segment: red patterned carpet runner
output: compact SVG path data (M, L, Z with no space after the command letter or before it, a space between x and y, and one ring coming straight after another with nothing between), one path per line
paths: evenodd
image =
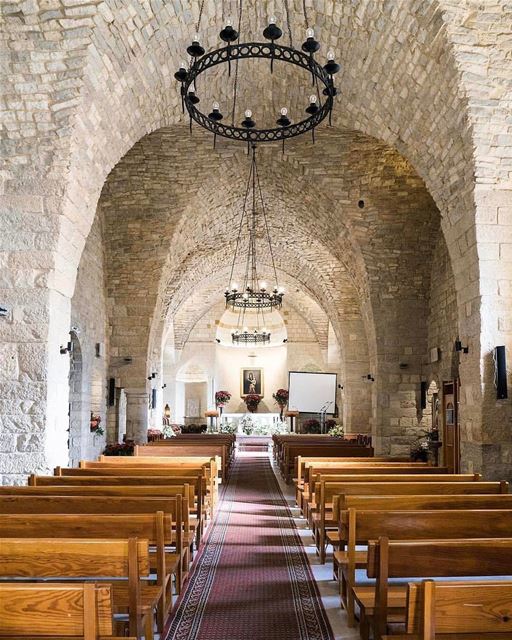
M216 519L183 595L178 602L167 640L332 640L333 636L302 544L286 501L280 489L267 456L238 457L223 495Z

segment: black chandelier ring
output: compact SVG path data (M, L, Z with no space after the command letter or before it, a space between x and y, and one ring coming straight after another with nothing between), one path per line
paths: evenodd
M272 293L263 292L257 293L233 291L234 290L228 290L225 292L226 306L231 306L231 308L248 309L281 309L284 295L284 291L280 291Z
M311 55L283 45L253 42L254 43L232 44L218 49L196 58L187 72L183 69L175 76L180 80L182 99L191 119L215 135L249 143L259 143L279 141L291 138L313 130L328 116L332 113L333 101L336 91L331 74ZM256 59L278 60L298 66L311 74L314 85L317 80L324 86L322 93L325 97L323 104L316 105L309 111L310 115L299 122L291 123L268 129L258 129L250 118L246 118L246 126L240 127L225 124L211 115L215 114L204 115L196 106L200 101L194 90L196 79L204 72L220 64L242 59Z

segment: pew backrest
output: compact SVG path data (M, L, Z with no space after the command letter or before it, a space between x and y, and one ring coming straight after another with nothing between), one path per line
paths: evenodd
M43 636L83 638L85 640L96 640L100 636L113 636L113 613L111 585L44 583L0 583L0 635L24 638Z
M480 582L437 582L428 580L421 583L412 583L408 585L406 633L416 635L423 640L435 640L438 634L450 635L471 634L471 638L477 637L481 640L485 640L487 634L493 634L493 638L499 637L512 638L512 580Z

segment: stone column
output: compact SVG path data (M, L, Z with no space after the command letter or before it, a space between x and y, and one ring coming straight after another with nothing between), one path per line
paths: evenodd
M146 389L125 389L126 397L126 439L132 439L137 444L143 444L147 442L148 419L149 413L149 397Z

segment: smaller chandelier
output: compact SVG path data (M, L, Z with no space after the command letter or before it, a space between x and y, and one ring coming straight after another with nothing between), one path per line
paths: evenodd
M231 332L233 344L249 345L250 344L269 344L271 335L265 328L261 329L255 329L251 331L245 326L241 332L237 329Z

